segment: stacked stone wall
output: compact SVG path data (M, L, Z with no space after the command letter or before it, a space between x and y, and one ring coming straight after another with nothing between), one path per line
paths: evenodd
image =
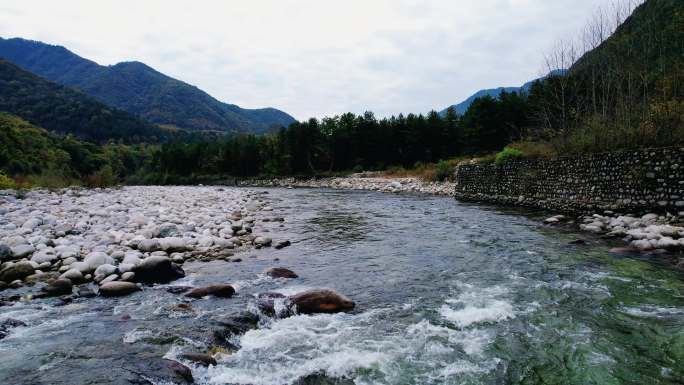
M653 149L592 154L552 159L536 159L514 160L501 164L463 164L456 168L455 198L467 201L477 201L530 207L569 212L585 212L603 210L651 211L656 210L677 212L684 211L684 148L660 148Z

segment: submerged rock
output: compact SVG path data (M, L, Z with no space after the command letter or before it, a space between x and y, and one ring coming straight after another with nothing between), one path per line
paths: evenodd
M270 268L270 269L266 271L266 276L267 275L274 278L289 278L291 279L298 278L298 275L294 272L293 271L286 268L274 267L276 268Z
M216 366L217 362L215 358L208 354L200 353L184 353L180 355L179 354L179 358L190 361L205 367L212 366Z
M276 300L282 300L287 298L286 296L280 293L274 292L269 292L265 293L260 293L257 298L257 306L262 313L269 315L274 315L276 312L276 305L275 307ZM287 303L283 304L286 309L284 309L286 314L279 314L279 316L285 316L289 311L289 301L282 301Z
M250 330L256 329L259 321L259 316L249 312L245 312L231 317L219 322L220 328L213 331L213 341L217 344L234 350L238 348L232 341L234 336L241 335Z
M291 242L288 240L281 240L283 241L278 241L274 246L275 249L281 249L291 245Z
M296 305L296 311L303 314L324 313L333 313L351 310L355 307L355 303L349 298L330 289L314 289L290 296L289 299L294 307Z
M190 384L194 383L192 372L188 367L176 361L163 358L147 359L140 363L140 365L145 365L138 370L145 376L140 380L144 384L150 383L149 378L161 380L162 381L153 383L160 383L167 384L171 383L176 384Z
M226 284L217 284L215 285L209 285L209 286L192 289L192 290L185 294L185 296L193 298L201 298L205 296L211 295L216 297L229 298L233 296L235 292L233 286Z
M22 321L10 318L0 321L0 340L4 338L9 334L10 330L11 329L20 326L26 326L26 323Z

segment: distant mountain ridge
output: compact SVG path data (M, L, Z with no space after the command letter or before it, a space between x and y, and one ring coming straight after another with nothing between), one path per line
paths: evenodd
M296 120L285 112L273 108L244 109L236 105L221 102L198 88L163 74L140 62L123 62L109 66L103 66L75 54L64 47L18 38L6 39L0 38L0 57L12 62L33 73L66 86L72 87L87 94L112 107L118 108L156 124L194 131L205 130L238 133L263 133L270 129L289 125Z
M478 91L460 103L451 106L444 109L439 112L440 116L444 116L449 108L453 107L456 113L462 116L467 110L475 99L486 96L497 98L503 92L511 93L514 92L519 93L528 91L533 84L537 81L542 80L549 76L561 74L565 72L565 70L553 70L548 75L529 81L521 86L517 87L501 87L489 89L485 89Z
M172 132L149 123L124 111L112 108L80 92L44 79L5 60L0 59L0 111L11 113L33 124L61 134L70 134L95 141L120 140L130 143L143 141L150 142L157 142L185 135L182 131Z

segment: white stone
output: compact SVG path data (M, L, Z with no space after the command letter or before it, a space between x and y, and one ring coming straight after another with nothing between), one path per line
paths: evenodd
M85 257L84 262L88 264L92 271L101 265L106 264L115 265L115 260L105 253L96 251L90 253Z
M94 274L97 276L108 276L115 273L117 269L116 266L114 266L110 264L102 264L95 269Z

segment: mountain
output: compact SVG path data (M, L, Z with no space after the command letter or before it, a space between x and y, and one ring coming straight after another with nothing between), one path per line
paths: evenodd
M570 75L582 78L590 78L594 81L597 74L614 73L618 68L621 72L638 78L638 82L649 87L666 78L682 77L682 63L684 56L684 0L646 0L633 11L615 31L612 35L595 48L587 52L570 67ZM678 84L670 84L666 88L677 88Z
M530 81L519 87L501 87L490 89L485 89L478 91L463 101L459 103L446 108L439 112L440 116L444 116L449 108L453 107L456 113L460 115L464 114L475 99L486 96L490 96L496 99L503 92L511 93L514 92L519 93L528 91L532 85L537 81L542 80L550 76L558 75L564 73L564 70L554 70L547 75Z
M111 139L133 142L147 141L154 142L170 138L178 134L151 124L120 110L108 106L82 93L44 79L0 58L0 111L8 112L46 129L64 134L70 134L96 141L105 141Z
M63 47L18 38L6 39L0 38L0 56L16 64L29 71L53 81L77 89L112 107L118 108L159 125L195 131L205 130L229 132L262 133L276 127L287 126L295 121L293 117L282 111L273 108L251 109L243 109L236 105L223 103L196 87L167 76L140 62L124 62L109 66L103 66L79 56Z

